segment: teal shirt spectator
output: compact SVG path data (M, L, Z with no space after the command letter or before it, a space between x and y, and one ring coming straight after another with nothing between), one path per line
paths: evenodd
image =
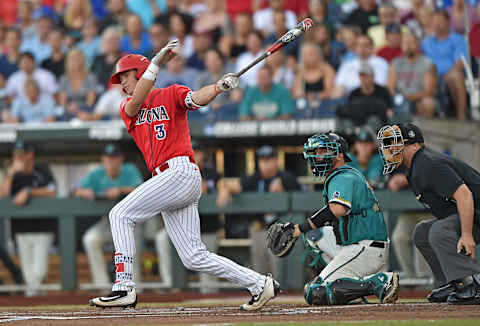
M104 167L100 167L94 170L81 181L80 188L89 188L93 190L96 196L104 196L107 190L116 187L133 187L137 186L143 182L143 179L139 171L136 166L131 163L123 163L120 174L116 179L112 179L108 176Z
M54 100L52 96L48 94L39 94L37 101L35 103L31 103L27 96L20 96L13 102L11 112L12 116L16 117L20 122L29 123L39 123L46 122L47 118L55 117L56 113L56 105Z
M434 36L427 37L422 41L421 46L422 51L426 56L432 60L436 67L438 74L442 76L452 69L457 61L461 60L461 55L468 59L466 39L455 32L451 31L447 39L440 40Z
M86 59L86 63L89 69L91 68L93 61L98 54L99 56L100 52L101 38L99 37L95 37L94 39L88 42L84 40L79 42L76 46L84 55Z
M349 155L352 161L347 163L349 165L353 167L362 173L369 183L374 187L380 182L383 177L383 164L380 155L374 154L371 158L365 170L360 166L358 162L357 157L353 155Z
M339 218L339 227L340 241L342 245L354 244L364 240L387 241L388 236L383 214L379 207L378 202L374 194L373 190L368 184L364 176L357 170L348 165L344 165L333 171L325 180L323 194L325 202L341 204L349 209L348 214Z
M154 19L154 13L150 4L151 0L127 0L127 6L130 11L140 17L142 21L144 27L148 29L153 23ZM162 13L166 12L167 8L165 0L155 0L156 4Z
M247 89L245 96L240 106L240 117L251 116L256 118L273 119L285 114L293 114L295 109L294 101L293 100L288 89L278 84L273 84L270 91L264 94L257 86Z

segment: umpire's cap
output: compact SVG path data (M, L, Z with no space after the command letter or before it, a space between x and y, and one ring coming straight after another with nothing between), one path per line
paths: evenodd
M404 124L400 124L398 125L401 131L402 136L404 144L424 143L424 140L423 135L419 127L411 123L406 123Z

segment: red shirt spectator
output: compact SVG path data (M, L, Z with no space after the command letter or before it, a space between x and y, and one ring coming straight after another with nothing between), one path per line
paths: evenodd
M380 49L377 53L378 56L383 58L390 63L394 58L402 56L401 42L402 42L401 26L396 23L389 23L385 28L387 41L387 45Z

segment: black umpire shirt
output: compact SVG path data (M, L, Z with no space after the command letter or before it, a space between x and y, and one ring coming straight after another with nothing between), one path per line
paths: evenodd
M475 219L478 224L480 217L478 213L480 206L480 173L465 163L455 158L439 153L427 148L422 148L414 155L409 172L407 176L410 187L415 194L417 199L427 208L432 211L434 216L441 219L458 213L456 203L452 196L461 184L466 184L472 193L474 198L475 209L477 210Z

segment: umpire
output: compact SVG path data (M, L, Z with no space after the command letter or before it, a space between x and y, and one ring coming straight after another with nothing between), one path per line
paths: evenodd
M431 211L435 218L421 222L416 225L413 237L415 244L425 258L432 270L436 285L440 287L432 291L427 298L431 302L447 302L451 304L480 304L480 264L474 260L475 250L475 244L480 241L480 173L465 163L459 160L434 151L425 146L421 130L413 124L402 124L382 127L377 136L379 147L384 163L384 174L390 173L401 165L405 166L408 170L407 178L411 189L417 198L425 207Z

